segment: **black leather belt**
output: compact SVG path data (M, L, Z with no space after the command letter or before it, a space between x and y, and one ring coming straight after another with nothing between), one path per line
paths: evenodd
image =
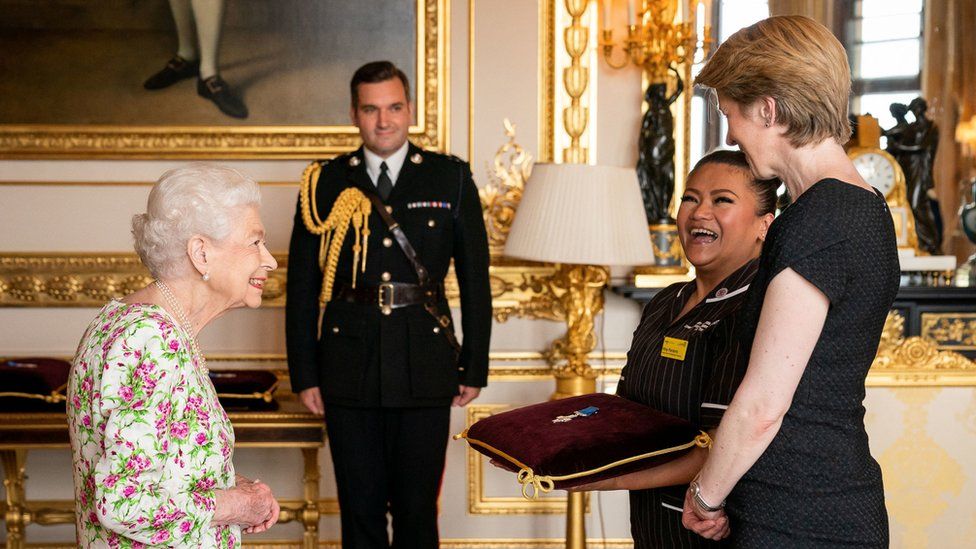
M412 305L420 305L430 302L437 302L444 294L443 285L423 285L394 282L384 282L377 286L366 286L361 284L354 288L348 284L338 283L333 298L349 302L362 303L376 305L384 314L388 314L394 309Z

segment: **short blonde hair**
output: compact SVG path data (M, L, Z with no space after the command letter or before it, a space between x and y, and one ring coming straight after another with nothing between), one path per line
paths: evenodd
M235 216L239 215L238 207L249 206L260 207L261 197L257 183L246 175L230 167L208 164L195 164L187 167L170 170L162 175L149 194L146 212L132 217L132 231L135 249L143 263L155 278L178 275L187 263L186 243L195 235L203 235L218 241L228 236Z
M748 106L765 97L772 97L776 102L776 120L787 127L786 135L794 147L819 143L831 137L842 145L849 140L851 133L848 111L851 83L850 69L845 49L833 34L824 26L809 18L801 16L779 16L766 19L738 31L720 45L697 77L696 84L710 87L743 106Z

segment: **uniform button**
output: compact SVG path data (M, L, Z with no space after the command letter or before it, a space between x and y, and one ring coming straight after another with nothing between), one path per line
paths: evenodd
M427 223L428 227L432 228L436 226L436 224L435 220L431 219L429 219Z
M332 328L332 333L336 334L340 332L340 331L339 327L335 326L333 327Z
M433 329L433 333L437 334L440 333L440 328L438 327L434 327Z
M392 213L393 211L393 207L388 205L384 207L386 208L387 213Z
M464 371L466 369L463 367L458 367L459 372L460 371Z
M381 279L385 282L387 282L391 280L391 276L389 272L383 272L381 275Z
M385 237L382 242L384 247L388 248L392 246L392 239L388 237Z

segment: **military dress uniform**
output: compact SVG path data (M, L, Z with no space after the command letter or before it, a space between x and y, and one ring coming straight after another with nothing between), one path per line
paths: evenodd
M641 320L636 330L617 389L618 395L692 422L703 430L716 429L745 373L748 363L748 353L743 353L736 331L741 307L758 268L758 259L752 259L716 286L709 295L683 316L679 315L695 290L695 282L678 283L661 290L644 308ZM727 541L716 542L708 540L683 527L681 522L684 499L688 484L630 492L632 534L636 549L657 549L723 547L728 545Z
M438 547L436 508L449 432L450 404L461 386L484 387L487 381L491 310L487 239L479 196L467 163L452 156L429 152L411 144L385 207L400 226L429 275L431 287L421 288L414 268L375 208L368 217L368 234L359 253L365 254L364 271L360 271L361 258L355 251L353 230L346 234L336 267L332 296L319 320L323 272L319 265L320 238L305 227L300 203L289 249L286 318L288 362L294 393L318 385L322 395L341 508L343 547L387 547L387 509L393 518L394 547ZM343 190L352 187L375 194L377 189L367 173L363 148L324 162L311 198L324 219ZM463 338L459 356L442 330L455 330L442 285L452 259L459 287ZM432 294L444 322L438 322L417 299Z

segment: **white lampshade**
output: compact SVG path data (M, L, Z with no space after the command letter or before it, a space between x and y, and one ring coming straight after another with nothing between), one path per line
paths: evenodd
M653 263L653 251L635 169L577 164L536 164L527 182L507 239L505 256L545 262L596 265L637 265Z

